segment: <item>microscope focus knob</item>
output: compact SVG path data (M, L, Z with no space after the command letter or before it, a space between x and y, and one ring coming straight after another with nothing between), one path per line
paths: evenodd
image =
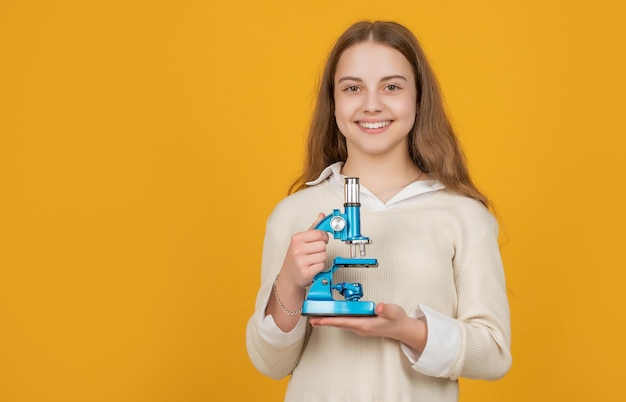
M344 218L340 216L335 216L331 219L330 223L330 227L335 231L338 232L344 229L346 225L346 222Z

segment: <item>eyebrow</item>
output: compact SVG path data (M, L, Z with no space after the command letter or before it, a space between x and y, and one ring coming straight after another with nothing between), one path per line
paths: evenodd
M388 81L394 79L401 79L408 82L407 78L401 75L389 75L391 76L386 76L381 78L380 82ZM344 81L349 81L364 82L361 78L349 76L345 76L347 77L342 77L338 80L338 84Z

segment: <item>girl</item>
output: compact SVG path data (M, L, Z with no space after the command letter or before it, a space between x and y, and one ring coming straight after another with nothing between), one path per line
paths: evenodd
M460 146L445 113L437 81L414 35L404 27L394 22L359 22L349 28L337 41L330 54L323 75L309 133L306 163L301 177L292 185L290 196L280 202L268 219L262 258L262 281L256 302L256 309L247 326L247 349L252 362L261 373L279 379L291 374L285 401L458 401L458 378L499 379L511 366L509 312L503 270L497 240L497 222L488 210L489 200L477 190L470 178ZM372 239L367 255L379 259L378 269L338 269L335 281L362 282L366 300L377 301L375 317L302 317L301 308L307 289L316 273L328 269L333 257L346 255L346 246L340 241L329 241L328 233L312 229L326 213L343 205L343 188L345 176L360 177L362 234Z

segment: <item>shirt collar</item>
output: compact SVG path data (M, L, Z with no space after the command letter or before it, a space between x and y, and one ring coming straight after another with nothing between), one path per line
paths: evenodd
M341 169L344 163L340 161L332 164L325 168L321 173L318 178L313 181L306 182L305 184L309 186L313 186L320 183L331 176L335 177L335 180L339 182L343 186L342 182L344 177L341 173Z
M360 201L363 206L371 210L380 211L400 206L404 206L415 203L422 200L427 195L431 195L435 192L446 187L437 180L419 180L408 185L386 203L384 203L378 198L368 189L362 185L360 187ZM306 183L309 186L314 186L328 179L330 184L341 193L343 193L345 175L341 174L341 169L344 163L340 161L330 165L323 170L317 179Z

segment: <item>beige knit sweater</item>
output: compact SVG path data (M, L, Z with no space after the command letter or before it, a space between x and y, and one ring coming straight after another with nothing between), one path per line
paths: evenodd
M378 258L379 268L341 268L335 273L334 281L362 282L364 294L363 300L399 304L409 313L420 304L438 312L458 326L461 339L458 357L449 372L439 378L420 372L419 361L413 365L402 351L399 342L388 338L364 337L336 328L306 326L306 330L290 344L273 345L258 331L274 279L282 264L291 236L308 228L319 212L329 213L334 209L343 209L343 196L325 182L296 193L279 203L268 220L262 259L261 286L256 300L255 313L248 322L246 334L248 353L252 362L261 373L276 379L291 375L285 401L458 401L458 377L497 379L504 375L511 365L510 344L510 321L504 274L497 239L497 222L485 207L476 201L441 189L419 204L376 212L361 208L361 233L373 240L367 249L367 258ZM330 236L328 267L335 256L348 256L348 246Z

